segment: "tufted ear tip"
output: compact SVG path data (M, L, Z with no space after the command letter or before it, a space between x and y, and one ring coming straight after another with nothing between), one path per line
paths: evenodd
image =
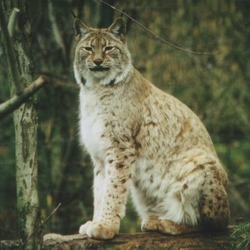
M74 26L73 26L75 31L75 35L78 37L82 37L87 34L90 30L90 27L89 27L79 19L77 18L75 18L74 21Z
M122 18L120 17L118 18L112 23L108 29L108 31L114 34L115 35L120 37L121 36L125 36L126 32L126 26Z

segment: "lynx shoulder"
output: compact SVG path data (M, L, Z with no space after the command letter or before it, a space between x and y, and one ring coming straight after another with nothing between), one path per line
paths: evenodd
M202 230L209 227L219 229L226 227L229 221L229 208L226 190L227 182L227 176L218 158L208 132L198 117L182 102L158 89L142 76L132 65L130 53L126 45L125 26L122 19L117 19L108 29L97 29L89 27L76 18L74 26L78 42L75 52L74 69L75 78L80 87L80 139L82 144L90 154L94 167L94 214L92 219L81 226L79 232L92 238L109 239L119 232L120 220L124 217L127 197L131 194L139 215L143 221L141 227L143 231L156 231L166 234L179 234Z

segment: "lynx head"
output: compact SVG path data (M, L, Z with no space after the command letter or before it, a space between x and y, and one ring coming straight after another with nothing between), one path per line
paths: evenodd
M125 79L132 67L130 54L126 45L125 30L125 25L122 19L118 18L108 29L97 29L89 27L78 19L75 19L74 26L75 32L78 39L78 43L76 47L74 65L74 72L77 83L81 85L92 86L96 84L108 85L109 84L117 84Z

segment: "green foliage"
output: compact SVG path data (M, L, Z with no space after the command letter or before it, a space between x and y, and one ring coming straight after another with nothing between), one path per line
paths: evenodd
M245 250L250 249L250 222L244 224L242 224L236 227L233 232L231 238L232 236L232 245L233 249L238 250Z
M134 23L129 26L128 41L134 64L141 72L157 86L179 98L198 114L207 127L215 143L218 153L229 173L231 184L229 192L231 198L232 217L242 216L250 219L249 197L250 169L249 165L250 135L250 60L250 48L249 1L243 0L162 1L136 0L134 1L116 1L116 7L125 10L157 35L184 48L212 54L208 56L197 56L176 50L150 36L147 32ZM76 233L80 224L92 217L92 167L89 158L79 145L78 134L78 89L74 82L72 65L74 54L74 41L73 20L70 9L87 23L94 26L98 24L106 23L105 16L100 15L103 10L98 1L51 1L53 9L49 9L48 1L29 1L28 8L33 30L33 47L35 74L48 73L57 79L36 94L35 103L39 118L38 142L39 190L43 218L47 217L60 202L62 205L45 226L45 232ZM15 238L15 173L15 147L14 130L11 115L0 122L0 225L0 238ZM10 98L6 65L6 59L0 48L0 72L0 103ZM122 223L122 232L139 232L140 223L130 202L126 217ZM61 36L62 43L57 36Z

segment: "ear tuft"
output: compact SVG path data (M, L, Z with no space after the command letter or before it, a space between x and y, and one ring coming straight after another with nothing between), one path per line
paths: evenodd
M126 26L122 18L120 18L122 17L118 18L112 23L108 29L108 31L109 31L115 35L120 37L122 36L124 37L126 33Z
M74 28L76 37L82 37L87 34L90 30L90 28L79 19L77 18L75 18L74 21Z

